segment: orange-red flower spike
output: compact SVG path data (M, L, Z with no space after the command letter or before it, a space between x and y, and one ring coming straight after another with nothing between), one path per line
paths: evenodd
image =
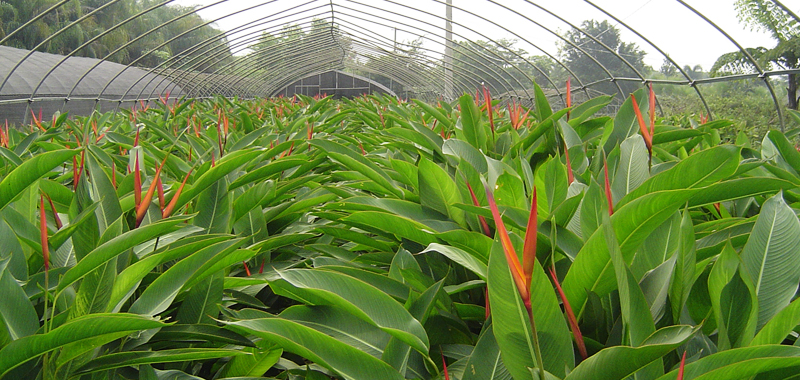
M174 210L180 195L193 169L190 170L186 175L183 181L173 196L170 202L162 212L162 218L166 218L170 216Z
M56 224L57 229L61 229L63 226L63 224L59 216L52 200L47 194L43 194L47 199L51 208L54 220Z
M686 353L684 350L679 368L678 373L676 380L683 380L684 378L684 371L686 355Z
M137 210L141 202L141 196L142 186L140 170L139 159L139 155L134 151L135 156L134 173L134 191L135 207Z
M243 261L243 265L246 273L246 276L249 277L251 276L251 273L249 268L246 262L247 261Z
M563 303L569 324L575 338L578 350L583 360L587 359L588 355L584 341L576 318L569 302L559 282L555 271L553 267L549 268L550 275L556 287L556 289Z
M652 86L652 82L649 85L649 101L650 131L651 145L652 143L652 138L654 134L655 116L656 100L656 96Z
M610 187L610 183L609 179L607 162L604 156L604 168L605 190L608 203L608 211L610 216L613 215L613 200L611 191Z
M495 130L493 115L493 111L492 100L489 88L483 85L484 96L490 124L490 128L494 136Z
M165 206L165 201L163 184L161 179L160 176L156 178L157 184L157 193L159 201L159 206L162 213L163 215L163 211Z
M530 310L531 303L529 285L525 280L525 275L504 224L492 194L487 187L486 194L496 226L496 232L499 238L514 281L527 310Z
M632 105L638 121L640 128L640 132L643 137L648 150L652 156L652 138L649 131L637 102L635 97L631 94Z
M45 271L49 271L49 259L50 255L48 241L48 237L47 224L44 203L44 197L42 194L40 197L40 240L42 247L43 259L44 263Z
M566 87L566 108L570 108L572 104L571 97L571 78L569 77L567 78ZM570 118L570 116L571 110L569 110L568 109L566 119L567 117L567 122Z
M492 237L490 229L486 220L481 214L478 217L485 235L489 237ZM480 207L480 204L469 182L466 182L469 191L473 202L474 206Z
M445 358L442 351L442 353L441 354L443 363L443 367L444 377L445 380L450 380L450 379L449 375Z
M571 185L574 181L574 174L572 170L570 157L569 156L568 148L566 145L566 141L564 147L564 148L566 163L568 179L568 185Z
M160 174L166 160L166 156L161 164L157 168L153 179L144 198L143 197L142 202L138 207L136 211L136 226L138 227L144 218L145 215L154 195L157 185Z
M522 268L526 284L530 285L532 278L532 274L536 259L536 249L538 226L538 214L537 191L535 185L533 188L532 200L532 204L526 229L523 251L523 264Z

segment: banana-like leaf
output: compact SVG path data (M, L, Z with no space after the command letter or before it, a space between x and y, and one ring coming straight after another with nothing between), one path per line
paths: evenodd
M6 330L11 341L34 334L39 329L39 318L33 306L22 288L17 282L8 267L10 260L9 258L0 259L0 295L0 325L0 329Z
M80 260L77 265L65 273L58 286L57 293L63 292L65 288L74 283L91 271L97 268L113 258L129 249L162 235L178 230L180 228L179 224L184 221L189 219L189 217L173 217L135 229L119 236L99 246Z
M763 373L768 373L772 375L771 379L787 379L797 375L797 369L800 365L800 347L780 345L766 345L762 346L748 347L728 350L704 357L692 363L686 365L684 369L684 379L701 380L736 380L748 378ZM677 369L657 379L661 380L673 380L677 378Z
M117 353L105 355L91 361L77 370L75 374L86 374L94 372L130 366L134 366L161 363L185 362L233 357L240 355L250 355L245 351L228 349L210 348L184 348L156 351L137 351Z
M24 190L54 169L60 166L80 152L80 150L57 150L55 151L39 154L24 162L1 179L0 184L0 211L10 203L23 194Z
M305 299L306 302L315 305L331 305L336 306L377 327L408 344L419 352L427 354L429 347L427 334L421 324L400 304L385 293L374 287L358 279L339 273L315 270L293 269L279 272L280 277L293 287L297 288L295 294ZM292 291L292 289L279 288L273 283L273 288L279 295L282 290Z
M68 344L106 335L127 332L131 333L144 330L155 329L165 326L167 324L151 318L128 314L116 313L112 314L93 314L74 319L46 333L28 336L17 340L4 347L0 352L0 378L13 369L43 354L64 346Z
M663 328L657 331L645 340L640 347L617 346L606 348L593 355L576 367L564 380L582 380L586 379L599 380L619 380L624 379L643 367L664 356L689 340L696 331L689 326L676 325Z
M488 271L488 284L493 330L505 364L509 371L515 379L526 379L531 377L528 368L535 367L534 351L531 328L528 314L513 280L499 240L495 240L489 262ZM552 285L540 265L535 264L531 282L532 307L540 344L545 371L563 378L567 369L573 367L575 362L572 344L572 337Z
M759 311L757 329L760 330L772 317L789 304L797 291L800 280L800 222L796 214L784 201L782 195L778 194L767 200L764 204L748 241L741 254L742 262L754 285L758 300Z
M501 353L494 335L492 325L490 324L484 328L467 362L465 371L462 380L481 380L485 379L502 380L512 380L511 375L503 362Z
M386 363L358 349L337 340L321 332L298 323L277 317L270 318L248 319L231 322L223 322L228 328L241 334L251 334L277 345L287 351L304 357L339 374L346 379L375 379L404 380L403 376Z

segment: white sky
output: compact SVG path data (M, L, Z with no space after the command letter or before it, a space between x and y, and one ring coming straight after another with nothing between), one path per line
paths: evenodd
M562 34L587 19L608 20L615 22L591 4L604 9L643 35L669 55L681 66L700 64L707 71L719 55L738 49L726 37L677 0L594 0L590 2L585 0L454 0L454 32L456 40L513 38L519 40L517 46L534 55L557 54L557 37L553 32ZM445 7L444 0L229 0L200 11L200 15L207 20L221 18L215 24L223 30L232 30L261 22L261 26L254 26L238 34L234 33L228 38L234 43L247 40L236 36L248 35L253 39L264 27L279 30L281 24L309 21L313 16L330 18L332 2L336 19L345 31L357 37L391 44L394 39L394 25L398 28L397 39L401 41L414 39L419 35L427 36L423 47L435 51L442 52ZM744 47L774 46L774 41L767 34L751 31L738 22L733 0L683 0L689 5L707 17ZM648 53L645 62L658 70L664 58L655 48L619 24L625 42L633 42ZM176 0L176 4L189 6L214 4L220 0ZM782 0L783 4L800 13L800 0ZM233 16L229 14L253 7Z

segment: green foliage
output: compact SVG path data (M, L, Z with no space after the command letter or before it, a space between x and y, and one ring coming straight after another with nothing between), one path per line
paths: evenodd
M680 356L688 351L686 374L692 378L784 377L797 371L800 304L796 296L800 279L800 192L800 155L785 134L771 130L757 150L744 138L728 144L719 131L729 123L713 122L686 128L661 119L655 127L652 159L639 133L632 102L624 102L615 118L594 115L609 99L605 96L575 106L569 121L564 111L552 112L542 91L538 91L530 125L513 126L506 110L494 109L492 130L485 105L466 94L453 104L408 103L389 98L365 97L337 101L304 97L233 101L219 98L141 110L136 125L126 113L99 115L43 125L45 132L12 131L0 174L0 378L128 378L443 379L445 362L451 379L675 379ZM530 311L509 268L517 257L506 256L501 239L533 263L529 279ZM487 203L486 189L493 193L508 234L508 241L498 230ZM581 359L572 322L580 328L589 357ZM527 230L532 204L537 206L536 234ZM646 115L650 105L642 96L641 111ZM98 131L84 127L98 120Z

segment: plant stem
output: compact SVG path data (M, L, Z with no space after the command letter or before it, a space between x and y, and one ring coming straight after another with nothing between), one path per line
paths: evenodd
M529 317L530 324L531 328L534 347L534 352L537 366L539 370L539 376L540 380L546 380L545 373L543 366L543 361L540 344L532 310L532 306L528 301L525 304Z
M49 286L49 271L45 269L44 284L44 300L43 319L43 323L44 333L48 333L48 320L47 316L48 310ZM47 380L48 378L48 355L46 352L43 356L42 379ZM47 265L47 263L44 264Z

